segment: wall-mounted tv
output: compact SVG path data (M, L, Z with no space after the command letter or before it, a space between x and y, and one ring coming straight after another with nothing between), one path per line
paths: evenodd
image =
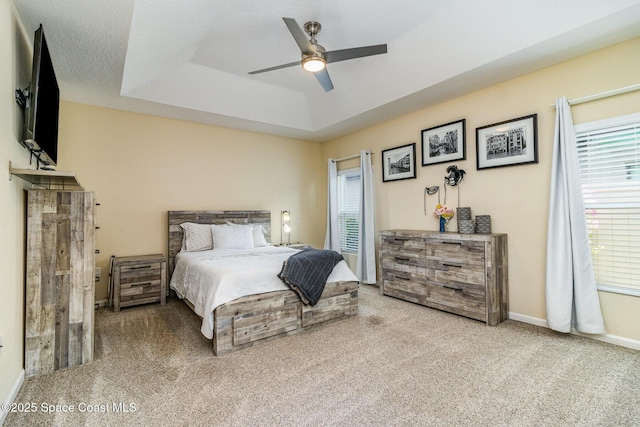
M34 42L34 50L31 80L25 102L25 116L24 143L38 158L42 164L55 166L57 162L59 105L59 88L47 44L42 25L35 31Z

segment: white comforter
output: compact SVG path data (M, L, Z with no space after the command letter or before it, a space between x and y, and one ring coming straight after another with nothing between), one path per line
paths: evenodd
M201 332L211 340L213 336L213 311L220 305L244 296L289 289L276 275L281 271L284 260L299 250L283 247L268 246L249 250L219 249L196 252L181 252L176 257L176 263L170 284L180 298L185 298L193 304L195 312L203 318ZM342 281L357 281L356 277L345 262L341 261L334 268L326 283Z

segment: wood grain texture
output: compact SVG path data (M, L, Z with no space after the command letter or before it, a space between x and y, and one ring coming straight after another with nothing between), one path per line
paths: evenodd
M25 376L46 374L64 368L90 362L93 358L93 344L95 244L95 211L94 197L92 192L47 190L27 190L27 232L25 292Z
M166 301L167 290L166 271L166 259L160 254L135 256L119 257L113 258L113 307L116 312L125 307L148 303L159 302L164 305Z
M214 336L212 341L214 354L219 356L301 332L312 327L356 315L358 308L358 282L337 282L327 284L318 303L313 307L304 305L294 291L279 291L243 297L219 306L214 312Z
M382 274L381 294L387 295L482 321L490 325L496 325L508 318L508 279L507 236L503 234L492 234L488 235L447 233L416 230L387 230L380 233L380 254Z
M180 211L168 211L168 277L170 278L175 267L175 257L180 251L182 246L183 230L180 224L187 222L202 224L223 224L230 222L240 224L262 224L266 231L266 240L270 243L271 229L270 221L272 213L268 210L243 210L239 211L225 210L207 210L201 211L184 210Z
M313 307L304 305L296 293L290 290L272 292L242 297L217 307L214 311L214 335L212 342L214 354L221 355L297 333L309 328L332 321L356 315L358 308L358 281L330 283L326 285L318 303ZM191 222L203 224L223 224L227 221L242 224L251 223L263 225L267 231L266 239L270 242L270 211L266 210L248 211L168 211L169 241L169 278L175 266L175 256L181 250L183 231L179 224L185 222ZM185 299L186 304L193 310L193 304Z

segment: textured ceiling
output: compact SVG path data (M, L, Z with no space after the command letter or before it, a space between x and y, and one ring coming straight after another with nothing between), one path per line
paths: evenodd
M178 2L171 0L13 0L30 37L41 22L44 27L63 98L70 101L316 141L327 140L384 120L640 35L640 0L348 0L301 1L297 0L185 0ZM301 27L308 20L320 21L322 29L316 38L328 51L384 43L388 44L388 54L328 64L328 70L336 89L326 93L312 75L297 66L255 75L247 72L299 60L301 53L281 17L295 18Z

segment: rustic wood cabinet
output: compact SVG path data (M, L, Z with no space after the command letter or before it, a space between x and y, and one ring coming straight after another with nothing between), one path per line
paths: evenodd
M27 190L25 308L25 376L46 374L64 368L91 362L94 354L94 334L95 210L94 196L92 192L77 191L39 190Z
M113 263L113 303L114 311L119 311L121 307L125 307L156 302L166 303L167 286L166 275L166 260L163 255L144 255L140 256L115 257Z
M380 258L382 273L381 294L387 295L482 321L489 325L496 325L508 318L508 279L507 234L464 234L414 230L387 230L380 233Z

